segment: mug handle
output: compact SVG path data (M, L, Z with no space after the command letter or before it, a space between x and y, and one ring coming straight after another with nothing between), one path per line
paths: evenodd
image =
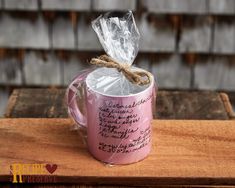
M87 71L85 71L81 74L77 75L69 85L66 91L66 96L68 111L69 114L75 122L79 125L84 128L86 128L87 124L87 119L85 115L83 114L82 113L78 106L77 100L77 94L79 89L84 89L84 86L85 80L87 76L91 71L89 70ZM83 98L83 99L85 103L84 97L84 93L83 96L80 97Z

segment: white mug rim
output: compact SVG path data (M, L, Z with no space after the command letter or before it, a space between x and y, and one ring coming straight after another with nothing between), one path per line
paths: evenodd
M134 94L124 95L111 95L102 93L93 89L87 82L87 80L88 76L96 70L98 69L96 69L94 70L88 74L85 80L86 87L87 87L95 93L96 93L105 97L109 97L120 98L130 97L140 95L145 92L146 92L154 86L154 81L153 77L154 78L152 74L150 73L151 74L151 78L150 80L151 82L148 87L143 90L139 92ZM143 70L144 69L138 68L139 69ZM136 66L135 68L137 68Z

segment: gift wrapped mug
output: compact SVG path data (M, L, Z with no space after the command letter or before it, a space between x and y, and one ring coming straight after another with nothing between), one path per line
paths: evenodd
M94 83L96 79L100 78L100 74L104 72L106 68L100 68L90 72L81 74L74 79L68 88L67 93L67 97L69 113L76 123L86 128L87 130L87 144L89 152L97 159L106 163L113 164L127 164L136 162L141 160L149 154L151 147L151 135L152 107L153 105L155 92L154 81L153 81L148 85L139 87L131 94L126 95L119 93L118 86L116 82L117 87L113 93L109 92L101 91L96 87L97 83ZM80 92L84 90L84 98L85 112L82 113L79 108L76 100L77 92ZM113 72L115 75L115 70L107 70Z
M140 35L136 26L132 12L129 11L123 15L114 15L109 13L99 17L92 22L92 26L98 36L100 42L107 54L96 58L92 58L91 63L103 67L97 69L82 73L75 78L69 86L67 90L67 100L69 113L76 123L82 127L87 129L87 144L89 152L97 159L103 162L111 164L127 164L136 162L141 160L149 154L151 147L151 125L155 95L155 84L152 74L142 69L131 66L137 54ZM78 93L80 98L83 102L84 112L82 112L78 106L77 101Z

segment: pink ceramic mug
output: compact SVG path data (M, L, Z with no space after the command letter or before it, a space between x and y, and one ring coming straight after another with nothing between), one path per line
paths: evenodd
M70 85L67 91L67 96L69 113L74 120L79 124L86 127L87 131L87 143L89 152L97 159L103 162L111 164L127 164L139 161L145 158L149 153L151 149L151 134L152 108L155 96L155 87L153 79L149 85L141 89L136 93L128 95L112 95L100 92L93 88L89 82L89 79L97 70L90 72L86 72L76 77ZM85 111L84 116L81 112L78 107L76 98L77 92L80 88L84 89Z

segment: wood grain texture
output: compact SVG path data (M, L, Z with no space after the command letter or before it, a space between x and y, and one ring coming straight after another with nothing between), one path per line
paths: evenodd
M228 18L226 23L222 20L217 20L215 23L214 37L214 41L213 52L219 54L234 54L235 50L235 23L234 19L229 20Z
M105 0L95 0L97 1L92 1L92 9L95 11L118 11L133 10L133 12L136 8L136 0L112 0L112 2L108 2Z
M26 18L19 18L21 17L14 18L10 15L6 13L2 13L0 20L0 32L2 37L0 39L0 45L1 47L10 48L22 48L43 49L48 49L49 47L48 25L48 23L46 22L42 16L38 16L35 20L34 22L33 22Z
M6 116L8 117L15 116L22 117L26 117L28 116L41 118L46 117L50 118L59 117L57 118L67 117L67 110L65 104L65 90L55 89L28 89L24 90L20 89L21 90L16 90L12 93L14 97L10 98L9 104L6 111L7 112ZM13 109L18 109L22 112L17 111L19 110L14 111ZM10 100L13 99L13 101Z
M8 90L0 88L0 118L3 117L4 113L6 109L7 103L9 92Z
M14 108L19 94L20 90L14 90L10 96L8 100L7 106L4 116L5 116L9 117L13 108Z
M202 58L198 58L194 67L194 75L195 73L194 81L195 81L194 85L195 89L210 90L230 90L230 88L234 88L235 72L235 68L234 59L230 57L226 56L220 56L216 58L212 56ZM226 34L223 35L227 36ZM230 37L229 40L231 39Z
M61 85L62 83L62 73L61 62L59 61L57 56L53 52L49 52L45 53L45 58L42 58L41 54L34 51L30 51L25 53L24 65L23 69L25 78L26 85L40 85L38 86L47 85Z
M223 120L229 119L227 113L227 112L221 99L219 93L211 91L190 92L184 91L159 91L156 104L157 106L157 118L160 119L205 119L209 120L218 119L225 119Z
M191 92L185 91L158 91L157 96L156 109L156 113L155 115L157 119L218 119L225 120L229 118L219 93L210 91ZM65 100L65 89L20 89L14 91L9 101L5 117L12 118L66 118L68 117L66 105Z
M209 0L209 12L212 14L225 15L234 14L235 12L235 1L233 0Z
M120 166L109 166L97 161L91 157L77 132L71 130L72 122L68 119L1 119L0 122L0 159L1 163L0 182L8 182L10 177L9 172L9 166L13 163L44 163L57 164L58 168L53 175L56 175L56 181L62 183L69 183L94 184L98 185L105 184L128 185L222 185L235 185L235 141L234 137L235 131L235 121L194 121L190 120L186 121L156 120L153 121L153 146L151 154L144 160L135 164Z
M8 1L4 1L4 9L9 10L16 10L33 11L37 11L38 9L38 2L34 0L6 0Z
M148 19L148 14L144 14L140 17L141 18L136 20L137 28L139 29L141 36L145 36L140 38L140 51L145 52L171 52L175 51L175 43L176 31L171 28L169 24L167 24L166 18L157 16L154 16L150 22ZM161 23L165 23L166 24L161 24Z
M59 15L55 21L54 21L52 29L52 48L65 49L74 49L75 47L75 39L74 32L72 26L72 24L65 18L61 16L59 18Z
M197 18L191 19L185 19L183 22L181 30L181 35L179 43L179 50L181 53L190 52L203 53L208 52L210 51L211 41L211 37L212 33L210 20L206 17L202 16L198 16Z
M169 0L142 0L141 3L146 7L149 12L158 13L176 13L193 14L191 13L198 14L202 14L206 12L206 0L200 0L196 1L190 0L177 0L173 1Z
M91 2L91 0L73 0L66 2L68 1L58 0L51 0L49 1L45 0L41 0L42 5L42 9L45 10L68 10L85 11L90 10Z
M15 85L21 85L23 80L22 81L22 76L23 74L21 68L20 61L13 57L8 58L0 59L0 84Z
M77 31L77 36L78 50L83 51L99 51L103 52L103 49L97 37L90 24L89 24L92 20L87 18L86 16L82 15L81 15L78 20ZM84 37L84 32L86 35L86 37Z
M177 88L178 89L186 89L190 88L190 79L191 75L190 68L189 66L185 66L184 61L181 56L176 54L177 55L166 55L161 57L161 56L152 62L151 67L151 71L157 81L158 85L160 88L173 89Z
M235 111L234 113L233 108L230 102L229 96L225 93L220 93L221 98L224 104L224 105L229 117L229 119L235 119Z

